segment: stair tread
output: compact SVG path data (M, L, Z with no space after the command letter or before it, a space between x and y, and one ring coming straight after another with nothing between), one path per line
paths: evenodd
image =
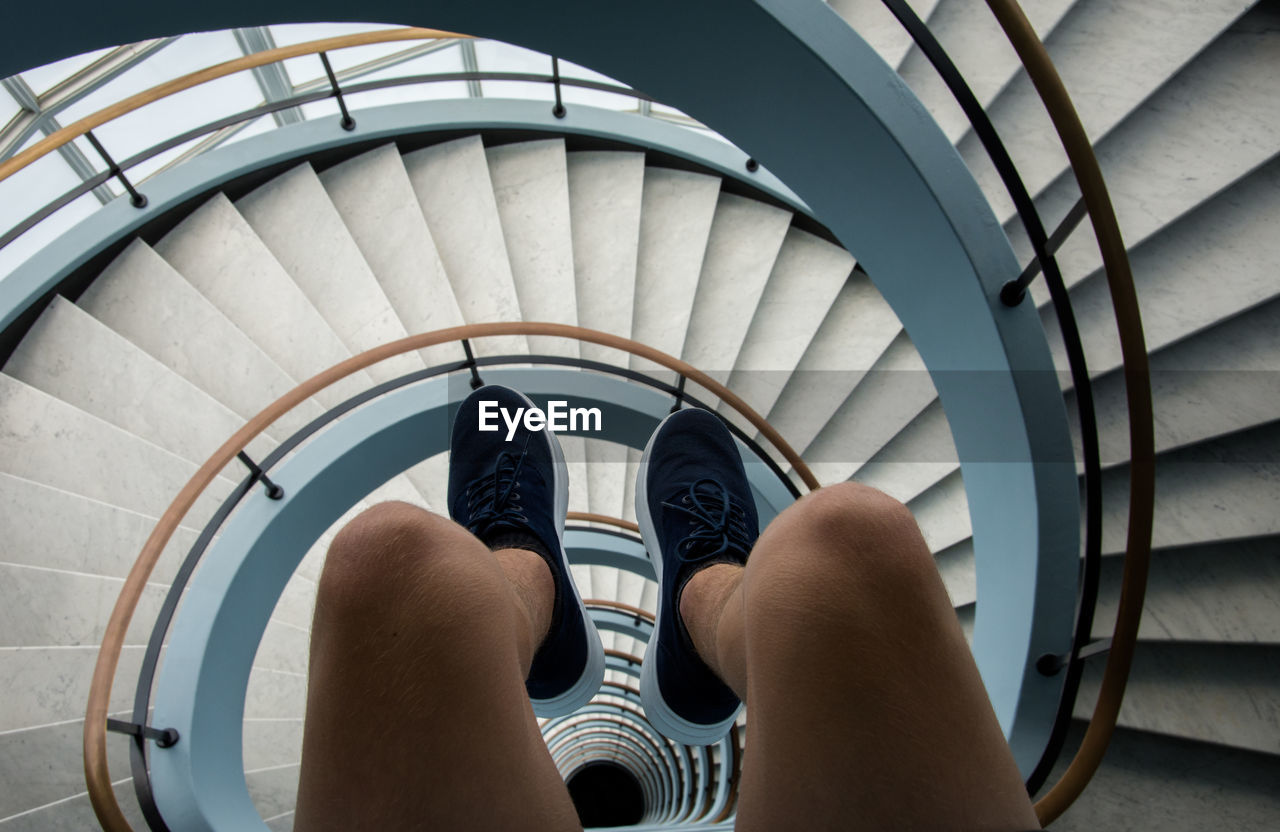
M481 137L472 136L417 150L402 158L465 322L470 323L520 320L520 308ZM527 352L527 340L522 336L483 339L475 343L476 354L487 355Z
M680 357L723 383L728 380L790 225L791 213L762 202L723 192L719 198L707 242Z
M272 254L353 355L408 335L311 165L305 162L278 176L236 201L235 206ZM424 368L421 359L412 353L386 359L368 368L366 373L380 383Z
M226 197L219 194L200 207L156 244L154 249L244 332L293 379L306 379L348 358L351 353ZM332 407L372 385L372 379L362 371L317 393L315 397L324 407Z
M0 437L0 468L7 473L159 518L196 470L196 465L0 372L0 424L5 425ZM231 491L232 482L217 476L193 506L187 522L193 525L212 515L219 502Z
M462 325L464 321L398 149L389 143L320 172L320 180L406 331L416 334ZM462 359L462 350L456 343L427 348L418 352L427 366Z
M913 47L913 40L883 3L876 0L830 0L829 4L891 67L898 68ZM913 0L909 4L920 19L928 21L931 14L938 5L940 0Z
M231 321L144 242L135 239L77 300L77 305L247 420L298 384ZM324 411L317 402L308 399L283 417L266 432L276 440L292 434Z
M679 355L682 349L719 193L719 179L700 174L650 167L645 170L631 338L672 355ZM632 355L630 362L632 369L648 366Z
M245 421L217 401L64 298L56 296L5 365L7 374L192 462L201 464L243 425ZM260 459L277 445L266 437L257 437L248 448L250 455Z
M578 322L566 155L563 139L549 139L489 147L485 154L522 320L544 321L576 326ZM537 353L567 356L579 356L578 342L559 338L529 337L530 349Z
M900 322L866 275L855 272L842 287L767 418L780 433L799 451L804 451L874 363L902 329Z

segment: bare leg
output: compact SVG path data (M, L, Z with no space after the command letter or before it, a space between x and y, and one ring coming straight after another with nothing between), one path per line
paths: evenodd
M743 830L791 829L802 818L805 829L1027 830L1039 826L931 556L909 511L875 489L844 483L807 496L781 514L759 538L745 567L719 563L694 575L683 591L680 611L699 654L747 704L749 715L737 828Z
M515 549L494 553L454 522L404 503L385 503L368 510L343 529L333 542L320 580L312 633L307 710L295 828L301 832L421 829L444 830L503 829L580 830L569 795L546 749L524 687L531 660L550 623L554 589L550 570L537 554Z

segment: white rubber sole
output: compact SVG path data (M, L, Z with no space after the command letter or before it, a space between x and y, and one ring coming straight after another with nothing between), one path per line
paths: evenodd
M605 671L605 656L601 639L574 583L563 541L568 505L569 478L567 464L560 444L554 434L543 429L550 442L553 460L555 499L554 505L559 555L564 573L569 578L567 585L572 593L572 599L563 599L576 603L584 620L588 644L588 655L585 669L575 684L559 696L547 699L530 699L535 715L544 718L567 715L588 703L601 687ZM521 393L514 391L525 401L527 407L534 407L534 403Z
M642 706L648 719L656 729L669 739L683 744L704 746L718 742L725 736L741 711L741 705L725 720L710 724L694 723L675 713L667 704L661 693L657 678L656 663L643 660L641 668L640 690ZM655 571L658 584L661 589L663 577L663 564L655 527L649 509L647 495L647 472L651 449L655 438L665 423L665 418L647 444L639 466L635 494L635 510L644 545ZM656 622L661 622L664 615L662 591L658 594ZM659 627L655 624L654 639Z

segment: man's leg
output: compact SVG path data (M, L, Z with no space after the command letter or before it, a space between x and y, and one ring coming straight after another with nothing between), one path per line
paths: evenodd
M906 507L878 491L852 483L823 488L786 509L760 536L745 567L718 563L696 573L684 587L679 609L699 655L747 704L749 714L737 828L743 830L791 829L801 818L806 829L1027 830L1039 826L930 553Z
M320 580L312 632L307 710L295 828L301 832L324 830L495 829L580 830L573 804L542 740L524 684L534 654L550 626L555 589L547 563L537 554L519 548L493 552L455 522L404 503L383 503L358 516L335 537Z

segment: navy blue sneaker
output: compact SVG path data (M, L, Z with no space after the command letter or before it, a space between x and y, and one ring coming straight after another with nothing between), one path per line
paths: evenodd
M501 386L485 386L473 392L459 407L452 430L448 501L451 517L491 548L525 548L540 554L547 562L555 583L555 599L550 629L534 657L526 685L536 716L551 717L572 713L593 697L603 681L605 664L602 642L574 584L562 540L568 504L568 471L559 441L548 430L528 431L521 424L508 442L508 428L496 414L498 409L532 408L534 404L520 392ZM489 408L500 430L479 430L480 402L497 402Z
M698 655L679 614L679 595L694 572L717 562L744 564L759 533L757 512L740 455L731 433L713 413L698 409L686 409L670 415L659 425L644 451L636 486L636 512L645 547L654 565L659 586L655 633L643 660L640 687L643 707L650 722L668 738L688 745L707 745L722 739L738 715L742 703Z

